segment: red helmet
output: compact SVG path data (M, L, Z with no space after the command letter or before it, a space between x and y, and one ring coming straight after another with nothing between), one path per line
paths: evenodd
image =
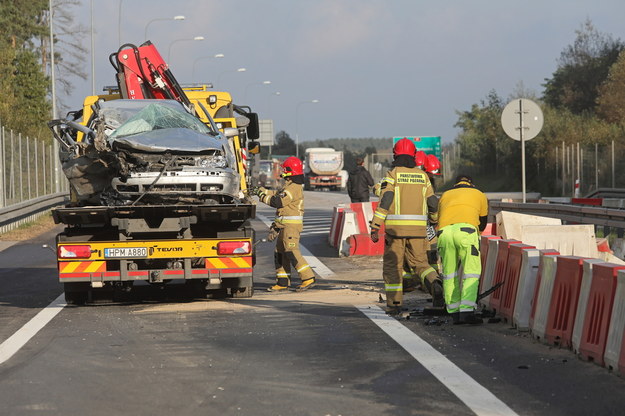
M426 172L436 175L440 175L441 174L440 169L440 162L438 158L434 155L430 154L426 156L425 165L424 165Z
M421 169L423 169L424 166L426 162L426 155L424 151L417 151L415 154L415 162L417 167Z
M282 168L283 172L282 177L286 177L298 175L303 175L303 166L302 162L299 158L291 156L286 159L282 164Z
M411 140L406 138L403 138L397 141L393 149L394 156L396 157L400 155L408 155L414 157L416 149L415 145Z

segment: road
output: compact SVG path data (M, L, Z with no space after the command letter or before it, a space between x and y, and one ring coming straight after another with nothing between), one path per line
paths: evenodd
M341 193L306 192L307 209L302 244L313 256L320 278L318 287L303 293L272 294L264 291L274 281L272 244L260 244L255 272L256 293L252 299L209 300L187 299L180 291L142 287L131 303L118 304L105 303L63 308L14 354L0 365L0 399L3 415L101 415L122 414L145 415L435 415L500 415L604 415L621 414L625 404L625 382L602 367L576 359L571 351L542 345L504 323L487 323L481 326L452 326L449 319L420 316L399 320L383 315L378 302L382 287L379 257L341 258L326 243L332 206L348 199ZM53 244L56 229L27 242L14 245L0 252L0 342L4 343L62 293L62 287L56 281L54 254L40 247L44 243ZM407 294L407 304L415 310L428 304L428 298L420 291ZM272 209L259 207L259 219L253 223L260 236L267 231L262 219L272 217Z

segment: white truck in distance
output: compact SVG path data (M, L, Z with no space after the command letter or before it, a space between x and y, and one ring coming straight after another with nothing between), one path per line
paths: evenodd
M305 189L312 190L318 189L327 190L339 190L341 187L341 177L339 173L343 167L344 161L343 152L330 148L309 148L305 150L305 161L304 159L306 181L305 182Z

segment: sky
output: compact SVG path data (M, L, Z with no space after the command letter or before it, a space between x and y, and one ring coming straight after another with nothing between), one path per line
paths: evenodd
M79 109L84 97L92 92L91 56L95 57L95 92L108 85L115 85L115 71L107 59L123 43L142 44L146 37L155 44L180 83L211 82L216 90L229 90L237 104L250 106L262 119L273 119L275 132L283 130L300 141L335 138L414 136L441 136L443 143L453 142L459 131L454 125L458 119L457 111L467 111L494 89L505 101L521 85L538 96L542 94L544 80L554 73L560 53L570 44L586 19L590 19L598 31L625 40L625 2L621 0L436 0L82 0L73 10L76 20L91 30L91 6L93 10L94 46L92 56L90 33L86 34L83 43L90 55L85 57L86 80L76 80L74 93L63 100L74 109ZM170 19L178 15L186 16L183 21ZM195 36L204 36L204 41L192 41Z

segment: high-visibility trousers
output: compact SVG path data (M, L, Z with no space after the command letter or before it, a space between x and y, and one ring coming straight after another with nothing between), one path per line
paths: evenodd
M446 226L439 231L437 244L442 264L442 274L445 302L448 313L463 312L473 312L477 306L476 302L479 286L479 277L481 273L481 264L479 248L479 232L473 225L466 223L459 223Z
M276 271L277 284L281 286L289 286L291 271L291 265L294 266L301 280L307 280L314 277L314 273L309 265L304 259L299 248L300 232L298 225L285 225L279 232L276 242L276 247L274 253L274 259Z
M395 238L387 234L385 236L385 245L383 259L383 277L385 284L385 290L387 302L387 306L392 307L397 306L401 306L403 301L403 288L404 266L406 257L410 258L414 268L419 275L425 276L432 272L436 276L436 271L429 265L425 249L426 245L426 238Z

